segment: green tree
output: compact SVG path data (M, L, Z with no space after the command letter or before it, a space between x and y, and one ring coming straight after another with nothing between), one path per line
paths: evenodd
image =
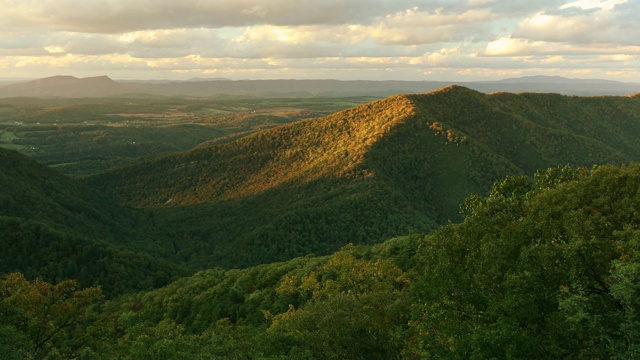
M301 358L352 359L387 359L400 358L404 343L403 328L406 323L408 314L404 310L408 283L404 273L389 260L368 260L356 257L354 246L347 246L332 256L326 264L318 270L299 277L286 277L279 288L280 292L300 294L309 300L299 308L290 305L289 311L273 316L267 313L272 320L268 333L276 343L282 346L288 356Z
M410 349L423 358L459 357L464 358L634 358L637 354L640 305L636 302L640 277L638 235L640 204L640 165L625 167L602 166L589 172L582 169L558 168L538 173L533 184L527 186L525 179L511 178L498 182L489 196L471 198L467 204L468 214L463 223L449 225L423 239L417 256L422 267L414 270L416 278L412 288L413 312L410 332Z
M4 336L8 336L16 342L7 348L7 344L2 344L7 355L18 357L23 355L37 359L73 358L81 356L89 356L104 334L104 330L98 322L95 307L103 299L100 287L79 290L75 281L69 280L53 285L38 279L29 282L20 272L3 275L0 281L0 330Z

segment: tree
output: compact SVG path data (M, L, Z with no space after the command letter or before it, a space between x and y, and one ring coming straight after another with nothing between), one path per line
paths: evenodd
M467 203L468 215L463 223L444 227L423 239L417 255L422 265L412 286L413 316L410 329L417 341L409 344L421 357L500 358L636 358L639 352L640 312L639 263L640 165L624 167L603 166L588 172L583 169L559 168L537 173L527 192L524 179L512 178L498 182L488 198L473 197Z
M291 304L289 311L273 316L267 312L267 317L271 318L272 324L268 331L274 342L282 344L288 356L299 358L354 359L387 359L400 358L404 342L403 329L408 319L405 289L409 286L404 273L390 261L382 259L372 261L356 257L354 246L347 246L330 258L328 262L317 271L313 271L300 277L291 277L285 278L278 291L288 293L298 293L309 300L298 309Z
M29 281L20 273L12 273L0 277L0 333L10 336L16 341L7 349L9 354L17 356L24 354L36 359L45 358L73 358L90 352L103 335L103 329L97 320L96 306L103 298L101 289L97 287L79 290L75 281L67 280L54 285L40 280Z

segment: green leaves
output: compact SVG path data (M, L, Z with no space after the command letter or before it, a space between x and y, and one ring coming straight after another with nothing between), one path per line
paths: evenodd
M608 357L634 354L638 321L638 303L633 300L638 290L638 233L640 226L640 164L620 168L608 166L596 168L590 172L580 168L560 167L538 172L533 183L522 177L509 177L496 183L491 193L485 199L474 195L466 202L467 217L463 223L444 227L423 239L418 256L423 261L413 288L414 315L411 328L423 340L415 346L418 353L440 357L452 355L467 358L505 358L516 357L557 358L571 355L579 357Z
M640 164L623 167L603 166L587 171L582 168L559 167L537 172L533 180L518 175L497 182L487 197L471 196L466 205L467 213L463 223L449 224L428 235L412 235L369 248L350 245L328 257L307 257L240 270L210 269L157 290L119 299L104 306L110 323L99 323L89 308L99 300L94 293L74 290L72 281L53 286L39 281L31 283L16 274L3 278L0 311L2 315L0 348L16 358L34 353L39 344L51 359L77 350L89 354L99 348L106 355L123 358L232 358L420 359L427 358L633 358L639 356L640 312L640 213ZM38 334L53 334L45 343ZM97 345L105 335L112 334L109 340ZM76 339L89 341L80 346Z
M289 311L273 316L268 333L280 341L290 344L295 344L292 348L279 350L290 356L298 356L306 354L312 358L324 357L330 359L390 359L399 357L403 345L402 330L408 314L402 311L402 304L406 304L406 289L409 283L403 272L390 261L385 259L367 260L356 257L354 246L347 246L332 256L323 267L297 278L286 277L278 290L285 292L298 292L310 299L299 308L291 306Z
M0 328L3 333L17 341L12 347L10 354L26 353L29 357L40 358L73 358L84 352L92 350L100 336L100 330L93 307L102 300L101 288L91 288L77 290L75 281L65 281L52 285L37 279L32 282L27 281L22 274L12 273L2 277L0 281L0 310L1 316Z

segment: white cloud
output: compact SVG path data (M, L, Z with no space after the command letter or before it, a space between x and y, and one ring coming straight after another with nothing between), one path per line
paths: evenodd
M617 0L604 1L590 0L580 0L562 6L558 12L538 12L522 20L512 36L521 38L553 42L563 42L575 44L601 44L640 45L640 39L637 35L640 31L640 22L637 21L637 17L640 13L640 4Z
M461 41L489 36L491 32L490 21L496 19L497 15L486 9L473 9L458 13L451 13L438 9L432 12L420 11L418 7L408 10L389 15L365 29L375 41L383 45L417 45L441 42Z
M536 45L526 40L522 39L513 38L509 36L507 37L503 37L488 43L484 52L485 55L492 56L506 56L521 55L524 53L530 53L534 52L534 48Z
M241 42L248 41L252 42L259 41L271 41L292 44L297 44L315 41L317 32L312 28L307 28L303 27L299 28L268 25L260 26L249 27L242 36L234 39L235 42Z
M560 9L565 9L573 7L579 8L585 10L593 9L595 8L602 9L608 11L613 9L616 5L625 3L629 0L579 0L566 4L560 7Z
M601 45L575 44L541 41L536 41L522 38L504 37L488 43L482 53L483 56L529 56L542 55L546 56L569 55L619 55L640 54L640 46L623 46L619 45L615 46Z
M640 2L636 0L551 0L529 1L495 0L424 0L412 1L366 0L233 0L135 0L0 0L0 66L6 76L50 75L51 69L65 69L91 75L105 74L130 78L193 76L197 73L233 77L279 78L283 77L320 78L324 77L385 79L474 78L509 76L516 74L575 74L617 76L623 73L638 74L640 48Z
M394 2L383 0L352 0L348 1L334 0L313 1L309 0L292 1L288 0L211 0L207 1L193 0L167 1L139 0L0 0L0 8L4 9L0 17L3 23L18 27L38 25L67 31L109 33L128 32L140 30L201 27L216 28L227 26L245 26L267 24L279 25L328 24L340 24L352 22L365 23L371 18L384 15L404 7L403 2Z
M64 47L52 45L48 46L47 45L44 49L49 53L52 54L56 54L65 53L66 51L64 48Z

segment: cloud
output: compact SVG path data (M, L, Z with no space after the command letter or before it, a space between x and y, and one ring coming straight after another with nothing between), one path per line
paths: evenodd
M628 55L635 54L640 54L640 47L636 46L624 46L620 45L612 46L607 45L575 44L556 42L551 42L525 39L508 36L489 42L482 53L483 56L511 56L558 55L619 55L624 54Z
M497 15L486 9L477 9L467 10L459 13L453 12L448 12L438 9L432 12L422 11L416 8L386 16L373 25L369 26L366 30L377 43L384 45L417 45L440 42L463 41L469 39L474 40L491 35L490 21L497 19Z
M413 1L363 0L233 0L125 0L0 0L0 67L11 76L25 76L60 69L90 74L119 74L123 77L175 77L205 74L233 77L279 78L283 77L318 78L329 77L348 78L427 79L431 77L470 77L499 76L530 72L546 73L621 74L625 70L637 75L640 47L640 2L633 0L550 0L528 1L488 0L425 0Z
M574 8L579 8L584 10L593 9L601 9L609 11L613 9L616 5L625 3L629 0L578 0L561 6L560 9Z
M490 56L504 56L525 55L529 55L537 52L535 49L537 44L532 44L529 40L514 38L507 36L508 37L503 37L488 43L483 54Z
M580 0L564 5L554 12L538 12L526 18L520 22L513 36L526 39L553 42L563 42L577 44L605 44L640 45L640 39L637 35L640 31L640 22L637 21L637 17L640 13L640 5L636 2L629 2L618 0L603 1L591 0Z
M267 24L283 26L322 24L366 23L372 18L385 15L394 10L400 10L404 7L403 2L394 2L383 0L325 0L321 1L303 0L296 1L284 0L211 0L207 1L191 0L172 1L168 0L156 1L146 0L3 0L0 3L3 23L18 27L37 25L53 29L76 32L113 33L143 30L203 27L207 28L236 27Z

